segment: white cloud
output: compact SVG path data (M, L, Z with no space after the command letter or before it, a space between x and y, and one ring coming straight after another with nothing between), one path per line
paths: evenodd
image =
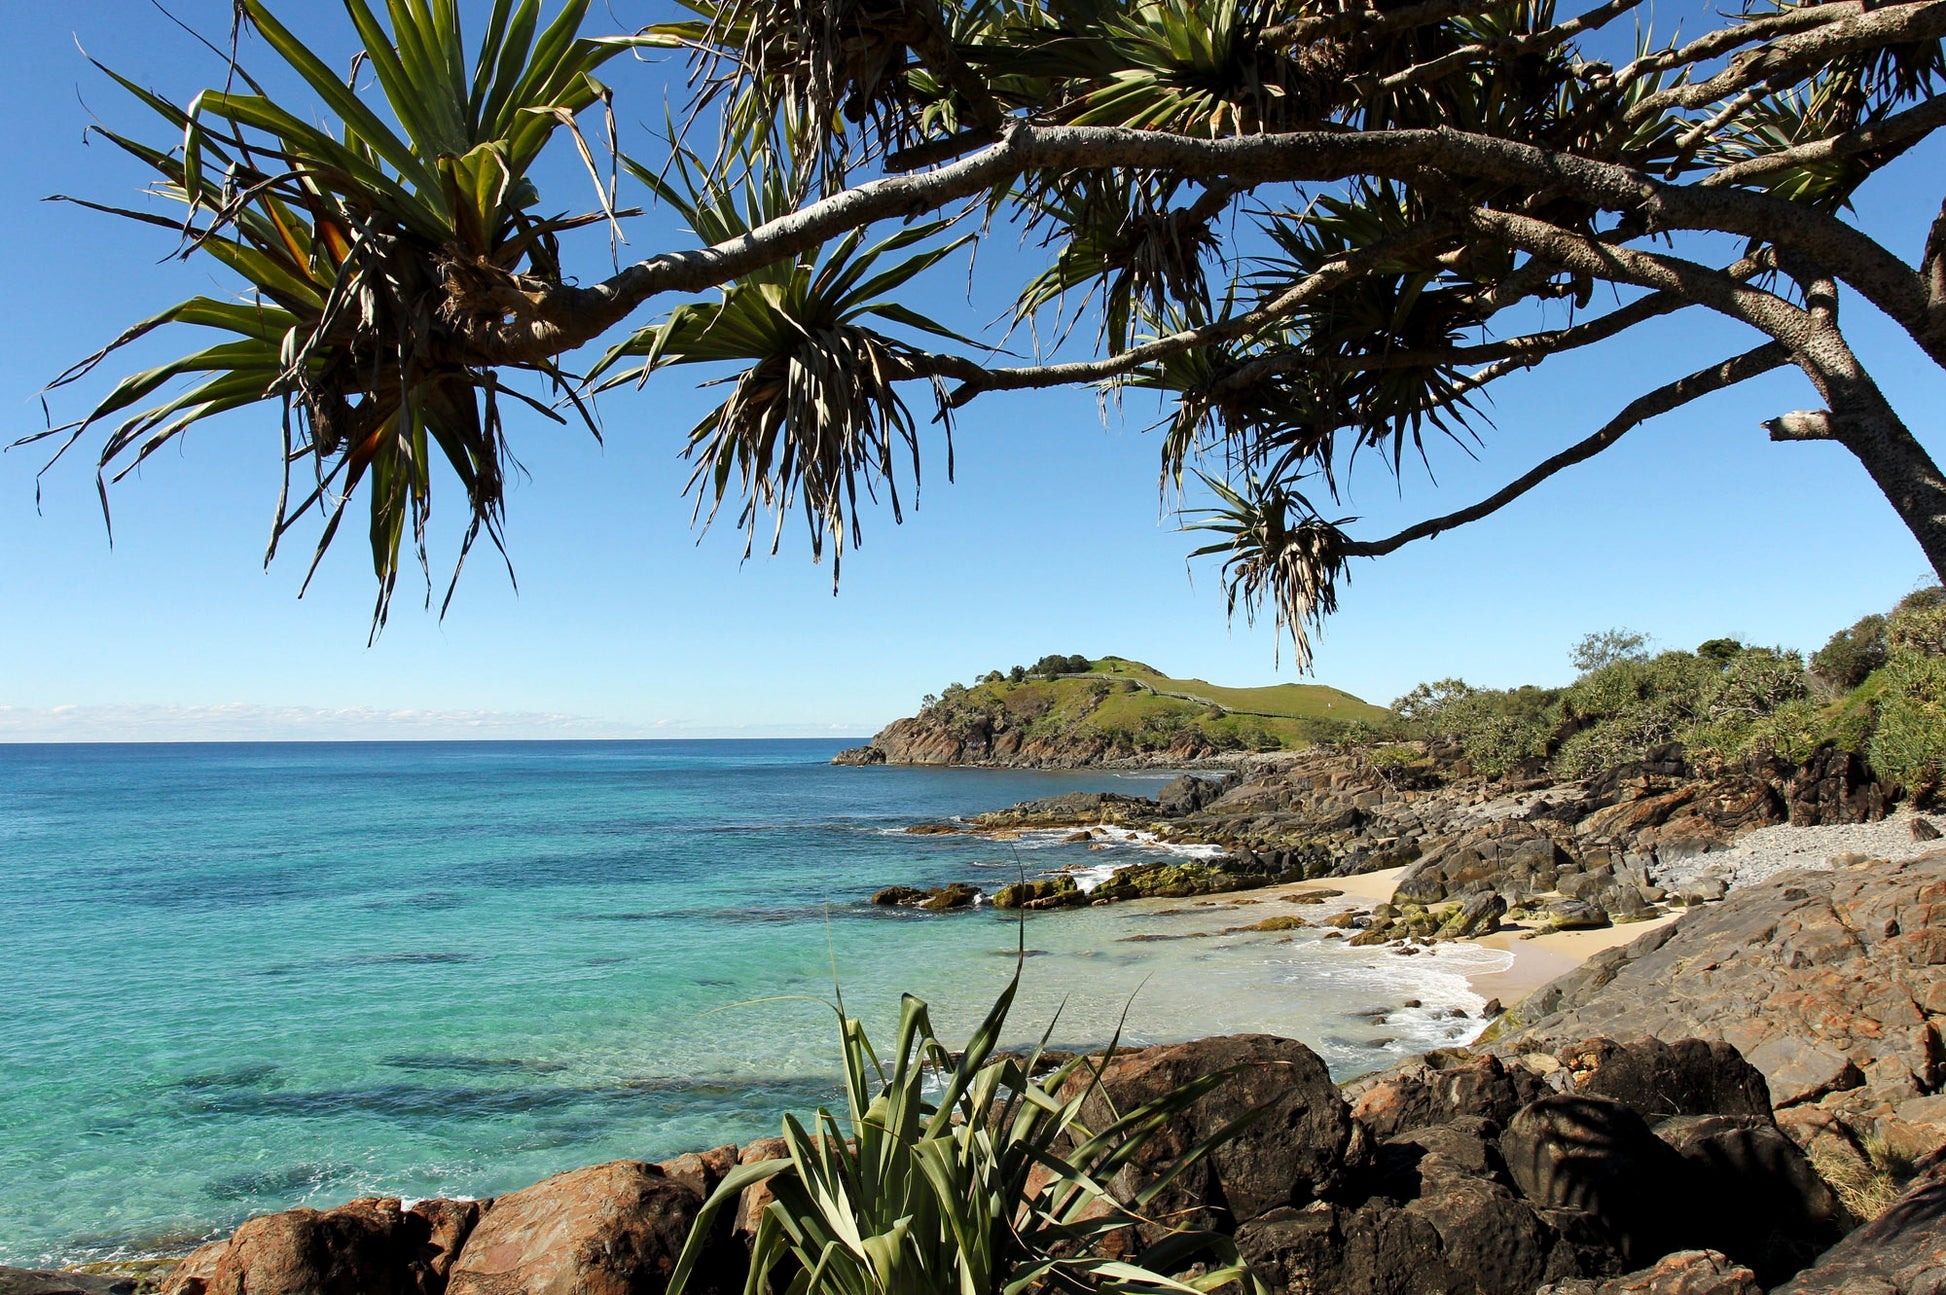
M559 713L359 707L325 708L236 703L201 705L114 704L37 707L0 706L0 742L119 742L368 740L496 740L839 736L872 731L868 725L816 724L723 726L671 720L630 723Z

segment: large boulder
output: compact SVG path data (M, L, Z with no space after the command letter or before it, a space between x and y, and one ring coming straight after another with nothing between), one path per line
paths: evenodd
M454 1257L481 1215L479 1202L427 1201L405 1210L396 1198L365 1198L325 1211L302 1208L250 1219L226 1241L201 1248L173 1272L162 1287L166 1295L441 1295Z
M450 1275L447 1295L661 1295L702 1203L697 1193L653 1165L633 1161L617 1161L560 1174L495 1201L467 1240Z
M1228 782L1183 775L1163 786L1157 793L1156 800L1161 812L1172 817L1196 813L1217 800L1227 788Z
M1116 1187L1131 1195L1153 1181L1166 1167L1228 1125L1248 1115L1251 1121L1203 1161L1161 1191L1146 1211L1154 1218L1198 1219L1234 1226L1282 1206L1301 1206L1334 1187L1345 1173L1354 1130L1347 1107L1323 1062L1302 1042L1266 1035L1238 1035L1151 1048L1114 1057L1102 1068L1100 1088L1083 1105L1083 1122L1094 1129L1111 1122L1110 1109L1123 1113L1209 1074L1225 1073L1224 1080L1187 1110L1169 1118L1116 1180ZM1085 1068L1067 1079L1069 1086L1089 1082Z
M1656 1126L1655 1134L1688 1161L1699 1206L1706 1212L1709 1245L1748 1266L1765 1286L1789 1277L1842 1238L1854 1223L1837 1196L1798 1147L1767 1120L1701 1114L1666 1120Z
M1491 1140L1495 1126L1479 1118L1462 1118L1392 1138L1377 1146L1372 1166L1332 1200L1272 1211L1237 1230L1237 1247L1259 1277L1273 1288L1294 1295L1488 1295L1529 1291L1546 1280L1591 1269L1620 1271L1616 1257L1579 1246L1511 1188Z
M1574 1091L1621 1101L1651 1122L1676 1116L1745 1116L1769 1121L1772 1107L1763 1074L1732 1047L1719 1040L1684 1039L1672 1043L1651 1037L1624 1042L1598 1037L1567 1046L1557 1054Z
M1630 1266L1639 1266L1681 1246L1695 1231L1694 1194L1685 1162L1652 1132L1639 1114L1621 1103L1598 1097L1555 1095L1539 1099L1516 1114L1498 1141L1509 1172L1524 1196L1538 1207L1583 1215Z
M1946 1295L1946 1158L1936 1158L1885 1212L1832 1247L1812 1266L1775 1290L1772 1295Z

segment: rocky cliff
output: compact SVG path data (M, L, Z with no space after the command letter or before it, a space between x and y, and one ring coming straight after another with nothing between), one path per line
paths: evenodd
M893 722L862 747L847 749L834 758L833 763L848 765L951 765L1059 769L1095 767L1157 767L1226 766L1237 762L1239 753L1222 753L1205 735L1195 729L1168 735L1162 746L1142 749L1131 739L1093 729L1041 732L1005 713L936 714L931 711Z

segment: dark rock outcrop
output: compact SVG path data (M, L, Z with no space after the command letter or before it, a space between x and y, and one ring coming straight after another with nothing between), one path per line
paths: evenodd
M1885 1212L1824 1253L1817 1262L1774 1291L1772 1295L1946 1295L1946 1159L1936 1159Z
M135 1295L141 1283L135 1278L101 1276L69 1271L24 1269L0 1265L0 1295Z
M1518 1111L1498 1141L1511 1177L1525 1197L1540 1208L1582 1215L1629 1267L1639 1266L1690 1241L1696 1220L1676 1203L1695 1203L1680 1157L1653 1133L1639 1114L1623 1103L1597 1097L1551 1095Z
M872 904L883 907L913 907L934 911L947 911L975 906L984 896L984 892L969 884L955 882L943 887L924 890L902 885L883 888L871 896Z
M1251 1114L1250 1125L1164 1189L1150 1204L1150 1217L1238 1224L1279 1207L1303 1205L1336 1186L1356 1157L1352 1143L1353 1125L1344 1100L1318 1055L1297 1041L1264 1035L1240 1035L1151 1048L1114 1057L1101 1071L1101 1089L1083 1104L1083 1123L1094 1129L1113 1120L1107 1099L1122 1113L1205 1076L1223 1072L1225 1080L1188 1110L1169 1118L1116 1180L1117 1189L1133 1194L1149 1184L1167 1166L1231 1122ZM1087 1082L1083 1072L1068 1083Z

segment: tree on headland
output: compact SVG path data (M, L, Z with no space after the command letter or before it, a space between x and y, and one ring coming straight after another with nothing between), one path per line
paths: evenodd
M510 453L506 402L589 423L595 394L689 364L711 365L724 399L687 434L695 509L705 525L727 505L753 547L797 516L833 563L861 538L861 494L900 513L919 481L925 425L1011 391L1068 386L1155 391L1167 402L1160 457L1165 491L1199 476L1214 500L1200 515L1235 611L1270 610L1308 660L1307 630L1332 610L1348 565L1487 516L1657 416L1779 368L1800 373L1812 405L1766 423L1774 441L1832 440L1858 458L1939 573L1946 576L1946 478L1876 383L1838 314L1845 295L1873 305L1935 366L1946 366L1946 211L1913 266L1847 218L1860 185L1946 125L1946 0L1752 2L1698 34L1602 56L1644 0L1605 0L1563 18L1551 0L832 0L692 0L697 18L620 36L586 36L588 0L543 15L539 0L496 0L471 41L451 0L344 0L361 52L350 78L299 41L260 0L238 0L237 13L313 98L286 101L238 67L183 106L116 76L167 128L152 138L105 130L183 211L121 210L182 238L183 255L219 261L242 295L194 298L131 328L59 379L78 382L120 347L165 325L197 325L219 339L172 363L125 377L54 443L98 434L102 476L118 477L205 417L263 404L287 470L270 548L306 515L320 518L319 556L362 494L383 621L407 549L425 567L433 479L449 471L468 500L461 559L482 532L499 545ZM1381 538L1355 538L1328 510L1359 451L1397 471L1438 439L1475 437L1478 406L1510 376L1687 310L1720 319L1721 352L1627 405L1485 499ZM915 280L971 243L1024 234L1048 250L1047 265L1018 284L1011 321L1020 335L1094 338L1087 356L997 364L995 350L915 308ZM645 46L684 52L694 100L665 139L630 141L613 167L598 147L618 118L604 65ZM697 239L581 283L566 245L627 219L633 201L668 203ZM601 209L573 215L537 188L534 161L565 136L593 174ZM596 342L606 349L580 374L569 359Z
M1647 658L1649 641L1646 635L1622 627L1588 634L1578 641L1570 651L1570 662L1578 672L1584 673L1595 670L1622 660L1641 660Z

